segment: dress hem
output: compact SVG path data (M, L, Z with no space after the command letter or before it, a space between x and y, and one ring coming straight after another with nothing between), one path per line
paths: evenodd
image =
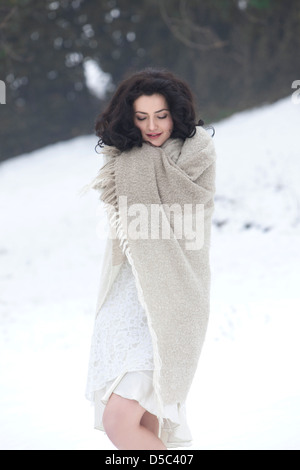
M111 381L103 388L94 392L94 404L95 420L94 429L105 432L102 421L102 417L104 409L112 393L114 393L127 399L136 400L144 409L158 418L157 407L158 405L155 399L155 394L153 388L152 377L153 371L145 370L126 372L121 374ZM186 421L185 404L176 403L178 404L167 405L163 407L162 425L158 436L162 441L166 447L188 447L192 445L192 437Z

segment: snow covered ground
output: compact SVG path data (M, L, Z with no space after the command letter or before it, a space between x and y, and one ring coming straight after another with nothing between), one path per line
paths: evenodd
M274 104L237 114L215 125L216 133L214 140L218 155L216 207L213 222L211 257L212 281L211 314L207 338L187 404L188 419L194 439L192 449L237 450L300 450L300 377L299 370L300 348L300 296L299 291L300 267L300 147L299 143L300 109L289 97ZM95 136L86 136L53 145L0 164L0 209L1 213L0 256L0 449L66 450L115 449L105 435L93 429L93 409L84 397L88 357L104 243L97 232L99 221L105 223L105 216L94 191L81 198L78 191L94 177L103 161L94 151Z

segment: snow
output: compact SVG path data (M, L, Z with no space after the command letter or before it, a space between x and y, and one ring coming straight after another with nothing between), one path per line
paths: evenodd
M95 96L100 99L104 99L106 95L107 91L112 90L113 88L112 78L111 75L106 73L101 69L96 61L90 58L86 58L83 63L85 76L86 84L90 92ZM90 25L86 25L90 27Z
M299 146L300 108L288 97L273 104L239 113L215 125L216 133L214 140L218 156L216 206L213 221L211 248L211 264L212 278L210 323L200 362L187 402L188 419L194 439L191 449L236 450L300 450L300 386L299 369L300 343L298 338L300 323L299 271L300 261L300 171ZM0 448L10 450L72 450L115 449L103 432L93 430L93 408L84 396L89 351L104 243L98 228L107 222L96 192L92 191L81 197L79 190L93 178L102 164L102 157L93 152L97 141L93 135L55 144L0 164L0 209L1 213L0 254Z

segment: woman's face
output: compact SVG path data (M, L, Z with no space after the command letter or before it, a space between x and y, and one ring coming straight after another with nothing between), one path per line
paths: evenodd
M173 122L165 97L159 94L154 94L150 96L143 95L136 99L133 104L134 116L134 125L140 129L144 141L149 142L155 146L162 146L170 136L173 129Z

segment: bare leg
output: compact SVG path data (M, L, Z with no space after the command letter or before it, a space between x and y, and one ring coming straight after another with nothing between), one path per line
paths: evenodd
M107 435L113 444L120 450L165 450L166 448L161 440L150 430L142 424L142 419L145 413L145 409L136 401L127 399L113 393L110 398L105 408L103 415L103 425ZM145 416L144 423L153 428L154 419Z
M158 436L159 426L158 418L154 415L146 411L142 417L140 424L146 428L150 431L156 436Z

